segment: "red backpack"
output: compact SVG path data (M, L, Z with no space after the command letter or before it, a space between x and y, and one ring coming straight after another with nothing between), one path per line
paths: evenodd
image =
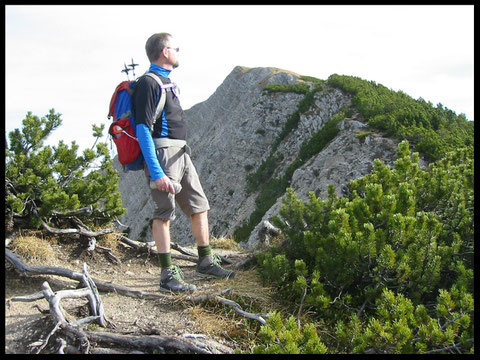
M132 108L132 98L137 79L132 81L122 81L116 88L112 96L110 103L108 117L109 119L113 117L113 121L108 131L116 146L118 155L118 159L126 171L131 170L143 170L143 156L136 136L135 129L136 125ZM170 84L164 85L160 78L152 72L144 74L151 77L157 81L161 89L161 94L154 118L154 124L160 115L164 107L166 99L166 89Z

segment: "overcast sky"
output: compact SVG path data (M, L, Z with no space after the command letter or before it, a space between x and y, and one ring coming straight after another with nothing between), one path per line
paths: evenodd
M110 122L107 118L109 101L117 84L128 78L121 71L125 61L128 65L132 59L139 65L135 70L137 77L149 68L144 46L148 36L158 32L169 32L175 37L180 48L180 66L169 75L181 87L181 104L186 109L209 98L237 64L248 67L276 67L326 80L331 74L352 75L381 84L396 91L401 90L415 99L420 97L436 105L440 103L459 114L464 113L469 120L474 120L474 54L474 5L453 6L449 5L403 6L301 5L232 6L228 5L134 6L126 5L86 6L26 5L5 7L6 17L6 84L6 132L19 128L27 112L42 117L52 108L62 115L63 125L53 133L47 144L56 145L61 138L69 145L74 139L82 150L93 145L91 125L104 123L107 129Z

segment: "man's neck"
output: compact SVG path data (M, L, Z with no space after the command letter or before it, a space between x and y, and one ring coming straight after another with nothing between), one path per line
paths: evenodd
M171 64L164 62L160 60L158 61L151 63L159 66L165 69L166 70L172 71L173 70L173 66Z
M149 69L149 71L156 73L166 78L168 78L170 74L171 70L166 69L162 67L156 63L152 63Z

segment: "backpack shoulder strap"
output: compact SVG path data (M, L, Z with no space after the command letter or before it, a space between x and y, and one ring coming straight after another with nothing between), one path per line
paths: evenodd
M166 92L165 87L160 77L155 74L151 72L147 72L145 75L150 77L154 79L159 84L161 91L160 97L155 114L152 126L153 129L153 126L156 122L160 115L165 105L166 99Z

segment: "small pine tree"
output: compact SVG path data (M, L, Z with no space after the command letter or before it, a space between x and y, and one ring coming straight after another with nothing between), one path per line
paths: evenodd
M62 124L61 115L51 109L45 117L40 118L28 112L22 123L22 129L16 129L9 133L10 144L5 149L6 160L5 181L5 211L7 227L37 228L41 224L40 219L48 219L54 211L62 213L92 205L92 213L80 218L85 224L100 225L108 223L115 217L124 213L118 188L119 179L112 163L106 143L97 142L105 126L93 126L93 134L96 139L94 148L84 150L82 155L77 155L78 145L73 141L70 147L60 140L57 146L45 146L44 141Z
M261 343L253 348L253 354L325 354L327 350L326 346L321 342L316 331L314 324L310 323L305 324L301 329L293 316L283 320L279 313L273 313L265 325L262 325L259 332L259 336Z
M296 304L304 295L304 304L321 320L336 329L339 341L326 345L333 346L331 352L447 352L455 347L455 351L468 352L473 345L473 273L474 235L473 148L469 147L450 152L427 169L419 168L419 153L410 153L408 141L404 141L398 145L398 156L392 169L377 159L372 173L349 183L350 196L339 198L330 185L328 198L323 200L310 193L309 203L302 200L289 188L279 217L273 220L289 241L281 248L273 247L257 256L261 275L266 282L276 285L284 298Z

